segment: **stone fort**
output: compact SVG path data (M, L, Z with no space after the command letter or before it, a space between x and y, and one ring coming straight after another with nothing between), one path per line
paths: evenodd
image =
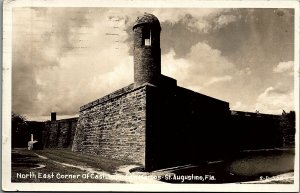
M30 131L37 134L41 148L70 148L75 152L102 156L115 159L129 160L143 165L146 171L186 164L196 164L202 161L223 159L241 150L281 147L294 145L294 131L284 131L280 125L282 117L281 115L272 115L235 111L230 110L228 102L210 97L179 86L176 80L161 74L161 59L160 36L161 28L159 20L154 15L146 13L138 18L133 26L134 46L133 52L134 62L134 83L80 107L80 113L78 118L56 120L56 113L51 113L51 121L44 122L39 131Z

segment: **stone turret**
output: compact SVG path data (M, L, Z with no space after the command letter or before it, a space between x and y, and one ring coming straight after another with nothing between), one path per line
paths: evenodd
M158 85L161 75L161 56L160 41L160 37L161 27L158 19L153 14L145 13L142 17L138 17L133 27L134 37L134 82L136 87L144 84L149 83L153 85Z

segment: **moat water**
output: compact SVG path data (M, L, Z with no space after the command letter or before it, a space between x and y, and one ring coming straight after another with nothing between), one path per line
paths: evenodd
M259 181L269 179L280 180L274 176L294 171L294 150L276 150L245 151L233 158L225 160L213 161L204 163L196 166L196 165L182 169L170 171L176 178L168 177L161 179L162 181L170 183L231 183L251 181Z

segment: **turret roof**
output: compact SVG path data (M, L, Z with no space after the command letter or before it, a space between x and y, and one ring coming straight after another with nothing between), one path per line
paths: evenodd
M160 23L157 17L152 14L148 13L145 12L143 16L137 17L137 18L133 26L134 29L137 25L148 24L149 24L153 26L158 26L160 29Z

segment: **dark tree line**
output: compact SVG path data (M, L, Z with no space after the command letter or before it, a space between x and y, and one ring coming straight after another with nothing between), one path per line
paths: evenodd
M12 148L24 148L28 147L28 143L31 139L31 134L33 134L33 140L37 141L39 143L35 143L34 148L35 149L42 149L43 146L42 141L42 136L44 128L45 123L43 122L35 121L31 121L27 120L25 116L12 112L12 124L11 128L12 140Z
M12 113L12 123L11 127L12 137L12 148L25 147L27 146L27 139L29 134L27 121L25 116L20 115L13 112Z
M282 132L283 138L283 146L294 146L295 144L295 111L291 111L288 113L287 114L284 110L283 112L280 121L280 128Z

